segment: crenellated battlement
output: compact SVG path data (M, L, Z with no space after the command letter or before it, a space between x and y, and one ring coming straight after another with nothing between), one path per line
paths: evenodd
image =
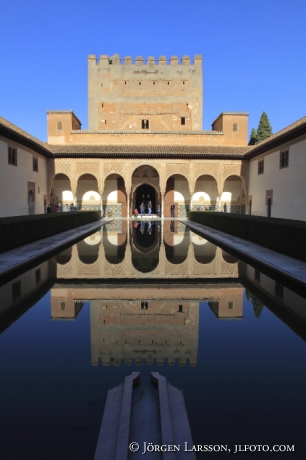
M134 59L130 56L125 56L122 60L119 54L116 54L109 56L105 54L100 55L100 59L97 59L96 55L90 54L87 59L93 64L106 66L113 65L121 65L128 66L132 65L139 66L163 66L168 65L172 66L201 65L202 63L202 56L199 54L195 55L192 63L189 56L185 55L180 59L176 56L171 56L168 61L166 56L161 56L157 59L153 56L149 56L146 60L142 56L138 56Z

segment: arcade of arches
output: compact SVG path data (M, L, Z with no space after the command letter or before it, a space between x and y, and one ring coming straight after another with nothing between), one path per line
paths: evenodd
M103 159L72 159L68 164L67 159L56 159L49 167L50 204L62 204L65 211L72 204L76 209L95 210L102 210L104 215L114 217L127 217L132 215L135 208L139 209L142 202L147 206L148 202L152 201L152 214L158 214L159 208L161 217L170 217L170 205L175 203L175 217L186 217L188 209L203 209L221 210L226 205L228 212L244 212L246 200L247 180L245 161L232 160L192 162L174 161L161 162L157 160L143 161L130 160L125 163L114 159L110 164Z

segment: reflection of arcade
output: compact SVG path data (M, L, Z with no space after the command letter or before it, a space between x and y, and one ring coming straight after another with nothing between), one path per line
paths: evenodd
M74 306L79 305L86 300L90 302L92 364L96 365L100 362L104 365L119 365L123 359L129 365L134 359L137 364L142 364L144 358L149 364L156 360L161 366L166 358L169 365L176 363L183 366L187 362L195 367L197 360L199 317L199 302L204 301L221 307L220 311L225 318L232 318L242 317L242 305L243 289L241 285L232 281L230 287L222 282L216 283L199 282L198 284L174 284L170 282L168 286L152 283L143 287L136 282L132 284L118 285L117 289L112 289L109 285L85 284L80 279L78 284L75 280L72 288L67 282L56 284L51 292L52 314L53 319L59 311L62 318L61 305L64 303L71 308L71 314L74 318Z
M171 278L237 278L242 276L241 270L242 264L235 258L203 238L186 230L184 226L175 221L173 232L171 221L165 221L162 227L159 222L144 222L138 224L138 220L134 220L130 225L129 232L127 232L126 221L120 221L120 229L107 225L104 230L93 235L55 257L57 278L131 278L138 278L141 273L146 274L150 273L150 278L160 278L164 277Z
M136 270L143 273L148 273L153 271L158 266L160 246L160 234L157 227L156 222L146 221L140 218L139 225L135 226L135 222L132 228L131 239L132 263Z

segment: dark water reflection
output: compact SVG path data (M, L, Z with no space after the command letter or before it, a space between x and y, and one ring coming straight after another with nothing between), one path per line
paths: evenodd
M305 387L306 299L188 230L178 222L166 221L164 227L155 223L133 223L129 229L124 221L115 221L110 225L67 250L0 287L1 303L0 315L1 415L2 423L0 459L13 460L21 458L42 459L89 459L93 458L107 392L133 371L140 371L143 378L148 379L149 372L158 371L183 391L195 444L296 444L296 458L303 458L306 446L304 439L306 398Z

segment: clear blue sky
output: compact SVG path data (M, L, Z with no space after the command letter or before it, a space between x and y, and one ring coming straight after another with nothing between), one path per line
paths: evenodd
M28 0L2 1L0 34L1 52L0 93L0 115L42 140L46 142L46 110L51 109L72 109L82 122L83 129L87 129L87 54L114 54L149 57L190 55L203 54L204 96L203 129L211 129L211 124L221 111L249 111L249 133L252 127L257 128L261 113L266 110L274 132L306 115L306 0L121 0Z

